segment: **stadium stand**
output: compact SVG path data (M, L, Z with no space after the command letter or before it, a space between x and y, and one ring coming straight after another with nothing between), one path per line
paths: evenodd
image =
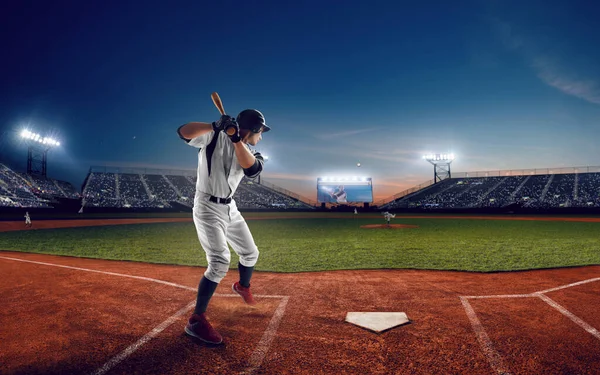
M543 190L539 200L533 203L532 206L541 208L560 207L568 207L573 199L575 180L575 174L561 174L559 175L551 175L548 186Z
M582 173L577 175L574 184L575 184L573 198L572 206L577 207L600 207L600 173Z
M254 183L252 180L244 178L234 196L239 208L244 209L258 208L299 209L313 209L314 207L302 201L274 190L261 184Z
M378 208L385 209L399 209L403 208L432 210L439 209L477 209L509 207L516 205L520 207L542 210L575 207L600 208L600 172L582 173L545 174L529 175L477 177L449 178L415 192L383 204Z
M52 208L58 203L57 199L67 198L68 199L78 199L80 196L69 182L52 179L37 175L26 174L21 172L16 172L4 164L0 164L0 207L7 207L34 208Z
M500 184L495 187L489 194L480 201L480 207L496 208L503 207L515 203L513 193L516 192L519 187L528 176L511 176L503 179Z
M125 208L176 208L178 204L188 208L192 207L195 194L196 176L188 170L180 174L176 171L144 170L128 169L126 174L116 170L112 171L105 167L92 167L84 183L84 207ZM282 188L279 192L274 185L258 184L250 179L244 178L233 197L239 209L275 209L279 210L294 209L316 209L314 206L286 193Z
M551 181L552 175L536 175L530 176L525 180L523 185L514 193L515 201L521 203L526 207L534 207L539 202L546 187Z
M405 191L406 194L374 207L378 209L440 210L497 209L515 207L533 210L566 209L600 209L600 168L587 167L588 172L505 175L484 176L480 174L470 177L466 174L457 178L448 178L436 183L426 183ZM0 164L0 207L19 208L54 208L61 199L71 200L83 206L109 209L164 209L187 210L192 207L195 193L196 171L145 170L109 170L105 167L92 167L85 180L81 194L68 182L14 171L4 164ZM241 210L315 210L316 204L265 181L258 182L244 177L233 197Z
M84 183L85 184L83 192L83 206L108 207L120 207L122 204L119 199L117 192L116 174L112 173L93 173L91 172L86 179Z

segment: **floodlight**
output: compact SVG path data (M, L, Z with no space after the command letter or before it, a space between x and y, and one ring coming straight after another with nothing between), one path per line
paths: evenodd
M424 159L434 166L434 184L446 178L451 178L450 165L455 158L455 155L452 153L437 153L435 154L431 153L424 156Z

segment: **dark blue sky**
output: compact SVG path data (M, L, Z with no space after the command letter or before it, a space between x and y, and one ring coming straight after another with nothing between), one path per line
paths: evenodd
M20 1L4 6L1 13L2 61L0 116L0 159L18 169L25 169L26 149L16 134L25 127L41 132L57 130L64 146L49 154L48 175L80 185L91 165L140 166L155 168L190 169L196 166L196 152L179 140L174 130L185 121L215 121L219 116L209 94L218 90L227 112L235 114L246 108L261 109L273 130L266 134L257 149L271 157L262 178L315 200L317 176L373 176L376 201L432 178L432 167L420 157L428 152L455 152L454 171L464 171L600 165L600 26L597 21L600 6L591 1L468 1L379 2L372 1L357 3L298 1L286 5L282 1L244 2L164 2L160 5L145 5L141 2L70 2Z

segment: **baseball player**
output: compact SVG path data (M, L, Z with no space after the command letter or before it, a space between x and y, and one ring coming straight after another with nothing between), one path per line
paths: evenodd
M199 149L196 190L193 208L193 218L200 243L206 254L208 267L199 283L196 306L185 328L187 334L208 343L215 344L222 344L222 336L211 326L205 314L208 304L218 285L228 272L231 255L228 243L239 256L239 280L232 285L232 289L242 297L245 303L252 305L256 303L250 290L250 281L259 253L247 224L237 208L236 203L232 198L240 182L244 176L251 178L257 177L263 169L264 160L260 153L252 151L248 146L255 146L262 138L262 134L270 130L262 113L253 109L248 109L241 112L236 119L224 114L218 121L212 123L192 122L180 126L177 131L180 137L188 144ZM233 127L234 131L230 136L225 130Z
M343 185L340 185L335 192L331 193L330 194L332 198L336 200L336 203L347 203L347 194L345 190Z
M27 210L24 216L25 218L25 226L27 227L31 227L32 225L30 216L28 212Z
M395 214L391 214L388 212L384 212L383 214L386 220L387 224L387 226L390 226L390 222L391 218L394 218L395 216Z

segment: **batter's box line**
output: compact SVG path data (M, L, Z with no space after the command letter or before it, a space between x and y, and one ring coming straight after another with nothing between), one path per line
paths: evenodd
M289 296L276 295L254 295L258 298L279 298L281 300L272 317L256 348L248 360L249 366L241 373L246 374L251 374L261 366L264 359L276 334L277 330L285 312L286 307L289 300ZM142 346L174 323L182 316L195 307L195 300L194 300L154 328L137 341L129 346L119 354L108 361L102 366L92 373L94 375L102 375L109 371L127 358ZM153 282L178 288L193 291L197 291L197 287L191 287L161 280L145 277L84 268L22 259L9 257L0 256L0 259L2 259L68 269L89 272ZM214 297L235 297L240 298L239 294L223 294L215 293Z
M502 357L494 348L491 340L487 334L470 303L468 299L499 299L522 298L539 298L552 307L599 340L600 340L600 332L582 319L569 311L545 294L548 293L593 282L600 281L600 277L577 282L528 294L489 295L479 296L461 296L459 297L479 343L492 369L498 374L511 374Z

